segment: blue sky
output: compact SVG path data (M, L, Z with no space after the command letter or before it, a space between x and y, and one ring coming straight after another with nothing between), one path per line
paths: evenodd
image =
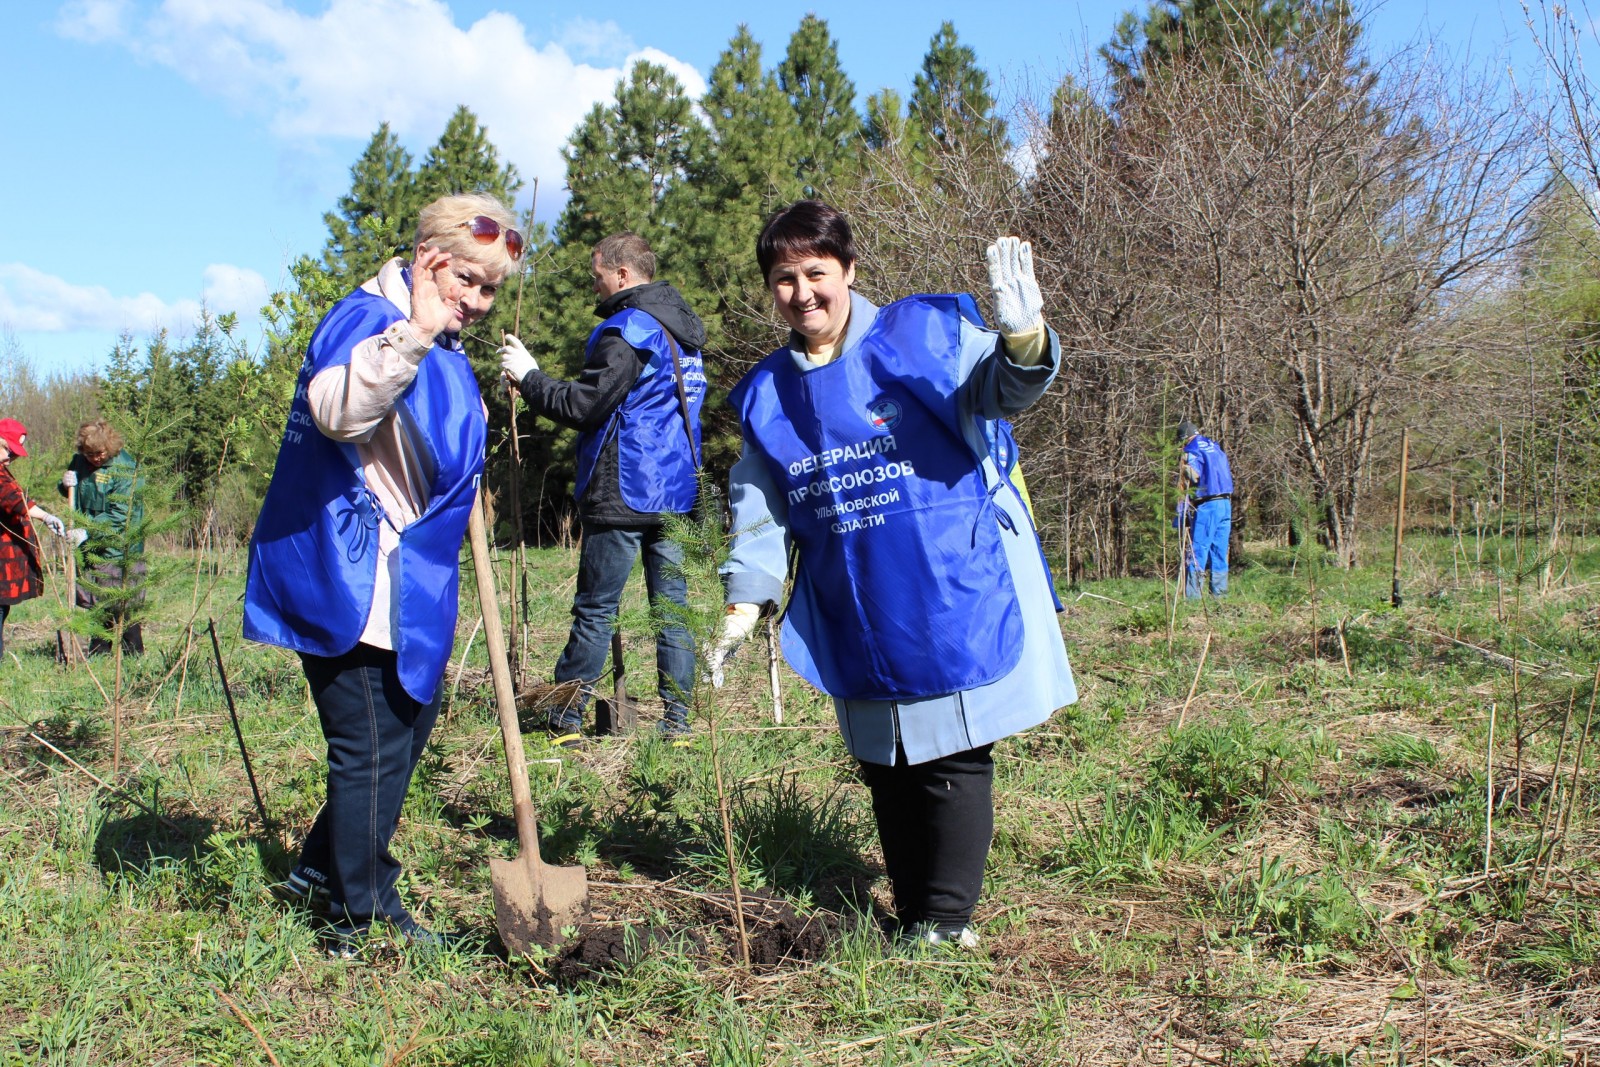
M141 339L160 326L185 335L204 303L216 312L237 311L250 341L259 344L259 306L287 281L286 266L296 255L319 250L326 235L321 217L348 186L349 167L384 119L420 159L458 103L471 106L525 179L540 178L539 217L552 220L562 199L559 149L574 124L639 56L667 63L697 92L739 22L747 22L772 66L808 10L827 20L860 99L885 86L907 95L930 38L947 18L993 77L1002 102L1044 98L1055 81L1108 37L1119 14L1144 0L948 0L943 4L897 0L666 3L617 0L603 7L506 0L72 0L9 4L0 46L11 90L0 96L0 128L7 157L0 179L0 351L20 352L42 373L100 368L121 330ZM1490 63L1528 84L1543 79L1520 5L1486 0L1392 0L1366 11L1367 38L1378 51L1433 37L1456 62Z

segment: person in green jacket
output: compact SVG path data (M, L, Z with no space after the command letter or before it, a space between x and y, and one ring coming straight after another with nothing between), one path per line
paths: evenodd
M114 633L121 623L123 652L137 655L143 651L142 632L139 621L128 621L138 597L106 597L104 590L137 587L145 572L143 540L129 540L130 530L136 533L143 525L142 497L144 481L134 458L125 450L122 436L103 419L81 424L76 439L76 451L58 489L64 497L75 487L75 511L87 520L87 527L74 530L81 554L80 566L87 579L77 585L76 600L79 607L98 612L97 630ZM110 651L110 642L98 634L90 639L89 655Z

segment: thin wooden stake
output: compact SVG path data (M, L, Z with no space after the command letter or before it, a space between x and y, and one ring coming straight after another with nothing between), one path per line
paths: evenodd
M1181 730L1184 724L1187 712L1193 699L1208 655L1212 634L1208 632L1205 638L1200 659L1195 674L1179 716L1176 728Z
M1561 810L1562 793L1559 788L1565 749L1567 744L1576 696L1575 691L1569 698L1565 713L1553 770L1551 774L1549 790L1539 827L1536 854L1536 864L1543 867L1540 882L1540 893L1544 891L1548 878L1548 861L1554 850L1552 842L1547 841L1546 834L1553 813ZM1600 688L1600 673L1597 673L1596 688Z
M446 722L448 723L455 713L455 700L473 643L482 628L482 617L480 613L468 640L459 663L452 686L448 705L446 709Z
M769 680L773 705L773 722L777 725L783 725L783 709L778 652L778 646L773 615L769 614L766 620L768 654Z
M1488 743L1486 753L1486 815L1484 857L1484 877L1486 881L1490 877L1492 848L1492 826L1494 802L1493 771L1493 754L1496 724L1496 705L1491 702Z
M1570 783L1565 801L1562 806L1562 813L1557 822L1555 837L1558 847L1563 841L1569 825L1571 812L1577 796L1586 745L1592 725L1596 703L1593 690L1583 730L1580 734L1574 757ZM1600 665L1597 665L1597 686L1600 686ZM1552 866L1556 859L1554 848L1550 862Z
M1404 428L1402 434L1399 485L1396 507L1391 605L1396 608L1400 607L1402 602L1400 579L1408 465L1409 441L1409 428Z
M281 1067L280 1063L260 1031L234 1000L214 984L210 984L213 991L245 1026L256 1040L273 1067Z

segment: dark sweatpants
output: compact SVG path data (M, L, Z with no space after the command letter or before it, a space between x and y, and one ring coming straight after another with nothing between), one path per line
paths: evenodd
M861 762L862 776L870 792L900 928L908 931L921 922L931 924L942 933L955 933L969 923L979 895L994 828L992 744L915 765L904 764L904 749L897 749L894 767Z

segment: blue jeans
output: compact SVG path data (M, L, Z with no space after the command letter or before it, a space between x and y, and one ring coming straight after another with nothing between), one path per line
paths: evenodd
M389 850L412 775L436 721L440 699L421 705L399 685L396 652L359 644L350 652L334 658L300 655L328 746L328 799L307 836L294 873L330 895L332 918L358 926L376 919L406 925L411 919L395 890L401 867Z
M610 640L626 582L636 559L643 552L645 581L650 604L658 612L687 609L687 586L682 567L682 547L667 539L661 526L584 525L570 637L552 673L555 682L582 680L587 691L600 679L610 652ZM664 704L663 728L670 730L687 726L686 698L693 690L695 663L693 638L680 620L667 616L656 638L659 692ZM564 732L578 730L589 696L586 690L572 707L551 714L550 728Z
M1216 499L1201 504L1197 507L1193 524L1191 557L1188 562L1185 594L1189 599L1198 599L1201 595L1200 572L1210 570L1210 588L1214 596L1220 597L1226 593L1228 576L1228 552L1232 521L1231 499Z

